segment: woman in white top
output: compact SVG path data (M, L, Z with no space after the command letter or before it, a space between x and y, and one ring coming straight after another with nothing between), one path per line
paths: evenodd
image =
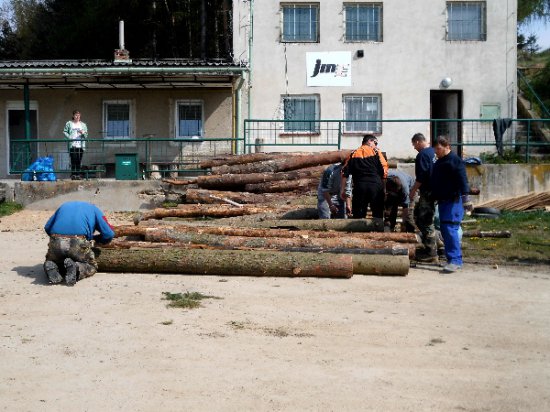
M76 179L80 178L81 163L85 147L85 139L87 138L88 132L87 125L79 119L82 117L78 110L74 110L72 116L72 120L68 121L65 126L63 131L66 138L69 139L69 152L71 164L72 179Z

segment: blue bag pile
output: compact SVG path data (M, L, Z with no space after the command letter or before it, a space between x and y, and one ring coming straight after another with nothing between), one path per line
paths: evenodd
M49 156L40 157L34 162L22 173L21 180L24 181L56 181L56 176L54 172L53 165L54 161L53 157Z

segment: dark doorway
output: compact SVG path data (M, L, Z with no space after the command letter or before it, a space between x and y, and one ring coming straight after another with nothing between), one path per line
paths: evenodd
M9 172L17 173L27 168L36 158L38 154L37 142L33 140L37 139L37 111L32 109L30 111L31 138L33 141L26 140L25 133L25 111L18 109L8 109L8 120L9 150Z
M439 136L445 136L449 138L455 152L462 157L462 122L459 120L462 119L462 99L463 95L461 90L451 91L432 90L430 93L430 118L434 120L431 121L431 138L433 143ZM444 119L450 119L449 121Z

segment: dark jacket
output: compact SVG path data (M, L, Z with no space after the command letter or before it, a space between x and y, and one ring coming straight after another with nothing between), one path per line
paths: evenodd
M387 162L383 156L382 152L367 145L363 145L353 152L348 159L343 169L343 175L347 178L351 175L355 183L366 182L382 182L382 179L387 178L388 167Z
M431 182L431 194L433 199L439 201L444 201L455 200L460 196L469 194L469 187L464 163L461 158L451 151L449 154L437 160L433 168Z
M415 159L415 174L417 182L422 183L419 189L421 193L429 194L430 190L431 178L433 166L436 160L435 152L433 147L427 147L419 151Z

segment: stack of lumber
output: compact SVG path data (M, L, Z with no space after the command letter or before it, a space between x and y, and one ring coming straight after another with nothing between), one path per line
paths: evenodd
M545 192L532 192L526 195L490 201L477 206L480 207L490 207L503 210L518 211L537 209L544 209L550 207L550 190Z

